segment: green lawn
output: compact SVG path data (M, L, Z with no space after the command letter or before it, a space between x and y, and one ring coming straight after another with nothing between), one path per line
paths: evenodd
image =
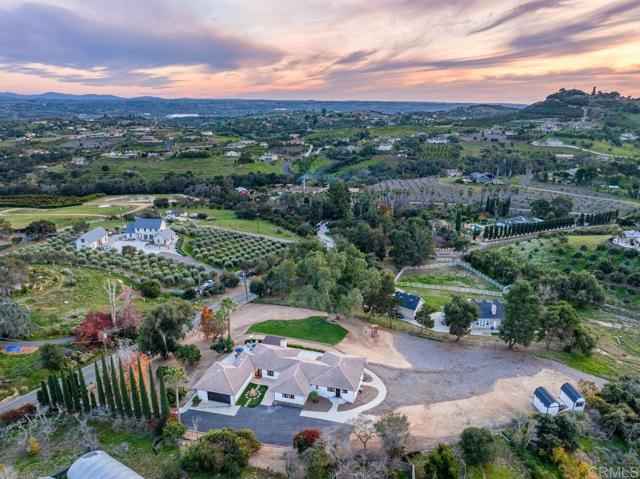
M232 210L208 208L187 208L188 213L205 213L215 219L199 220L197 224L218 226L244 232L255 233L278 238L289 239L298 239L299 237L294 233L284 229L268 221L262 220L238 219Z
M444 286L465 287L495 291L499 290L494 286L487 283L477 276L461 268L442 267L430 270L426 270L421 274L410 274L399 278L399 283L418 283L437 286Z
M269 320L254 324L247 331L247 333L256 333L282 336L304 340L334 345L340 342L347 335L348 331L339 325L328 322L325 317L313 316L305 319L295 320Z
M7 219L10 223L12 227L17 229L26 227L31 222L44 219L54 222L58 228L63 228L72 225L74 222L101 219L122 213L127 213L130 209L113 206L100 207L96 204L88 203L83 205L49 209L15 208L4 208L0 213L0 217Z
M23 394L39 386L41 380L46 380L51 372L47 369L40 366L40 356L38 352L29 354L15 355L8 355L0 352L0 376L8 387L13 388L18 388L19 392ZM3 400L8 391L5 387L0 390L0 400Z
M267 390L269 386L263 385L258 385L253 383L249 383L238 400L237 399L236 405L252 408L259 406L262 401ZM256 396L254 397L249 396L249 392L257 387L258 392Z
M480 295L467 293L463 293L441 290L435 290L410 286L404 286L399 283L399 287L406 291L420 296L426 304L436 310L440 310L444 305L450 302L455 295L461 296L466 299L471 298L479 300L494 298L488 296L484 297Z

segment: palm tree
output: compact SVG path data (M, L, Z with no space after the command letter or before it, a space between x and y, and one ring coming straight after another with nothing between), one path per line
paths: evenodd
M178 422L180 422L179 397L179 388L183 382L187 380L187 374L185 370L182 366L172 366L167 369L164 377L169 387L173 387L175 389L176 405L176 411Z
M223 318L227 321L228 337L230 340L231 336L231 323L230 321L231 313L237 309L237 305L232 298L227 297L221 301L219 309L217 313Z

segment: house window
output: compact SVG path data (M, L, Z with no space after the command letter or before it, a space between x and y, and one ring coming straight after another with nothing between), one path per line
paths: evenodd
M269 376L273 377L274 375L274 371L272 370L267 370L267 376Z
M291 394L284 393L282 394L283 398L291 399L295 399L295 396Z
M330 392L335 392L335 388L331 387L327 387L327 391Z
M319 388L319 386L317 385L315 385L315 389L318 390Z
M342 389L342 393L345 394L349 393L348 392L346 389Z

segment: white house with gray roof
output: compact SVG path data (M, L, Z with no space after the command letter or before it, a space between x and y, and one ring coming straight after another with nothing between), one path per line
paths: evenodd
M364 374L364 368L367 362L365 358L330 352L326 352L314 358L305 351L274 344L261 343L254 346L252 350L243 350L233 362L215 362L194 386L200 399L235 404L240 394L252 380L257 380L269 387L273 393L275 402L297 405L304 405L310 393L314 391L320 396L327 398L340 398L346 402L353 403L361 386Z
M75 243L76 249L78 251L86 248L95 249L104 244L108 241L108 233L103 227L99 227L91 230L85 233L78 238Z

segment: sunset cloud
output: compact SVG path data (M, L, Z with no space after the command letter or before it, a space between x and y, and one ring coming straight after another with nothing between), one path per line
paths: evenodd
M156 0L152 2L116 0L44 0L29 2L6 0L0 8L0 90L34 93L46 89L73 93L96 92L129 96L150 94L168 97L206 97L441 100L460 101L534 101L561 87L617 89L626 94L640 95L637 77L640 59L640 0L526 0L454 0L300 0L294 4L277 0Z

